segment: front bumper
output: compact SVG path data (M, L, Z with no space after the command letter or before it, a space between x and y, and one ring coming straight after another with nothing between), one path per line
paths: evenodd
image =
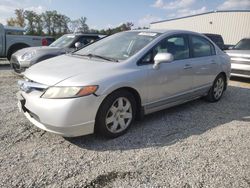
M235 76L240 77L250 78L250 62L239 62L231 61L231 76Z
M30 61L21 61L19 57L14 54L11 56L10 63L11 67L17 72L22 72L29 67L30 67L31 63Z
M22 91L17 93L19 107L29 121L39 128L44 130L50 132L66 137L73 137L85 135L94 133L95 117L97 113L99 107L101 103L105 96L96 97L98 96L91 95L83 97L70 99L47 99L41 98L41 92L35 91L30 92L32 93L26 93Z

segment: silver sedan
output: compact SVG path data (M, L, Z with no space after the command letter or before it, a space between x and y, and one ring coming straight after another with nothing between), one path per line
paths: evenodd
M244 38L235 45L231 50L227 50L226 52L231 58L232 74L230 75L240 77L250 78L250 38Z
M31 66L44 60L58 56L67 53L69 53L76 50L76 49L95 41L100 39L100 38L104 37L103 35L93 34L85 34L77 33L75 34L66 34L61 37L48 46L36 47L31 47L22 49L14 53L11 57L10 62L11 66L16 73L20 74L25 71L25 70Z
M19 108L32 123L41 129L68 137L90 134L95 132L108 137L116 137L125 133L133 123L135 119L140 119L143 115L151 113L201 97L205 97L208 101L213 102L220 100L226 88L230 74L230 57L220 50L213 42L203 35L193 32L173 30L135 30L112 35L71 54L61 56L47 60L33 66L24 73L25 80L19 80L20 92L18 92Z

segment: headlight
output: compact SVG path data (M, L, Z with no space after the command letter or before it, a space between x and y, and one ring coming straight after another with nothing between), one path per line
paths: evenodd
M87 86L83 87L52 87L48 88L42 96L42 98L57 99L68 98L72 98L86 96L94 93L98 88L98 86Z
M22 60L27 61L27 60L31 60L36 54L36 51L28 51L30 52L26 52L23 56L22 54Z

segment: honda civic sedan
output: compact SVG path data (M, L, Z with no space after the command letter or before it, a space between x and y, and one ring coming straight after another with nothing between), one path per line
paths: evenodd
M21 90L17 93L19 108L34 125L44 130L67 137L72 137L94 133L98 133L107 137L116 137L125 133L131 126L135 119L139 119L145 115L195 99L203 97L212 102L219 101L227 87L230 74L230 57L223 52L209 39L201 34L187 31L171 30L133 30L112 35L85 47L75 52L50 59L33 66L24 73L24 80L17 81Z

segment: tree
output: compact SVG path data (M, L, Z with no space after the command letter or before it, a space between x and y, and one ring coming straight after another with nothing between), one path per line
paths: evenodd
M16 18L11 18L7 20L7 25L12 26L14 26L25 27L26 23L25 25L25 19L24 10L22 9L16 9L15 12Z
M36 34L39 35L43 35L43 27L44 23L42 19L42 16L41 15L37 15L35 16L35 20Z
M76 20L72 20L70 23L70 31L73 32L81 32L85 33L89 32L89 28L87 24L86 23L87 19L86 17L82 17Z
M47 11L44 13L42 13L42 17L45 25L45 29L47 30L47 34L50 35L51 35L52 20L53 12L51 11Z
M7 20L7 25L10 26L16 26L16 20L13 18L11 18Z
M69 26L68 26L70 22L70 18L65 15L62 15L62 19L61 17L62 21L62 26L63 34L70 32L69 31Z
M79 31L85 33L89 31L89 28L87 24L86 25L87 18L85 17L81 17L79 20L79 25L80 25L78 29Z
M27 34L33 35L36 34L36 17L38 16L34 11L30 11L26 10L24 13L24 16L28 23L27 32Z
M25 25L25 19L24 10L22 9L16 9L15 11L16 17L16 21L17 25L21 27L25 27L26 23Z
M104 30L103 29L99 31L100 34L104 34L109 35L114 34L118 32L124 31L131 30L133 25L135 25L131 22L126 22L128 23L124 23L117 27L113 28L111 28Z
M16 9L15 12L16 18L11 18L6 21L9 26L16 26L25 27L27 24L27 30L26 34L37 35L42 35L46 34L51 36L58 37L69 32L82 32L86 33L90 32L93 33L110 35L119 32L124 31L131 30L133 26L133 22L128 22L124 23L117 27L113 28L98 30L94 29L90 29L86 22L87 22L87 17L81 17L75 20L71 20L70 18L65 15L61 14L54 10L52 11L46 11L41 14L37 14L36 12L27 10L20 9Z
M131 30L134 25L132 22L126 22L128 23L124 23L120 26L119 26L122 32L123 31Z
M51 32L52 36L56 36L57 32L56 31L58 28L59 23L58 19L58 15L57 11L53 10L55 11L51 11Z
M77 30L79 26L79 20L71 20L69 24L69 26L70 32L74 32L72 33L77 32Z

